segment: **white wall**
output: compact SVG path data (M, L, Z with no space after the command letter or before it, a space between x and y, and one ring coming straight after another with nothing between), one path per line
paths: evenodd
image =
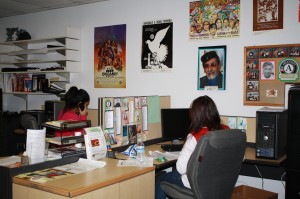
M76 81L81 81L82 85L91 95L91 108L97 108L97 98L107 96L150 95L171 95L172 107L188 107L193 99L201 95L207 94L214 99L222 115L255 116L255 111L261 107L243 105L243 76L244 46L300 43L296 35L300 33L300 28L297 17L298 0L284 1L284 30L270 31L259 33L252 32L252 1L241 0L241 25L240 38L196 41L189 41L188 37L189 23L189 0L176 1L172 0L111 0L109 1L53 10L0 19L0 37L2 41L6 39L5 27L17 27L27 29L33 38L42 38L63 35L66 26L82 29L82 73ZM93 81L93 48L94 28L104 26L119 24L127 24L127 89L106 89L94 88ZM158 19L172 19L174 24L173 35L173 65L174 71L170 73L141 73L140 64L142 28L143 22ZM227 45L227 66L226 91L198 91L196 86L197 82L197 48L201 46L214 46L217 45Z
M104 2L85 5L5 18L0 19L0 40L6 40L5 27L17 27L25 29L31 34L32 38L42 38L63 35L66 26L82 29L82 74L72 78L72 81L80 81L82 87L88 91L91 96L91 108L97 108L97 101L98 97L113 96L152 95L171 95L172 108L188 107L193 99L201 95L209 95L214 99L221 115L255 116L256 110L261 107L243 105L244 46L300 43L299 39L300 25L297 21L298 0L292 0L284 1L284 29L280 30L257 33L252 32L252 1L246 0L241 0L241 21L240 38L196 41L189 41L188 37L189 23L189 0L112 0ZM106 89L94 88L93 81L93 50L94 28L104 26L119 24L127 24L127 89ZM142 28L143 22L157 19L172 19L174 24L173 35L173 65L174 71L170 73L141 73L140 59L141 53ZM218 45L227 45L227 66L226 91L197 91L197 48L203 46L215 46ZM18 101L5 100L5 106L15 109L19 106L23 109L24 105ZM40 108L40 104L34 102L29 105L30 108ZM282 196L284 191L280 190Z

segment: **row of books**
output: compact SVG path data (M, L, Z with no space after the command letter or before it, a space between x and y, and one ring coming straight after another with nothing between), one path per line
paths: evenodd
M5 92L39 92L52 93L49 91L55 92L62 93L60 92L65 92L64 88L57 83L50 80L50 86L49 84L49 80L47 79L45 74L32 74L31 78L28 74L10 74L5 76L6 85Z

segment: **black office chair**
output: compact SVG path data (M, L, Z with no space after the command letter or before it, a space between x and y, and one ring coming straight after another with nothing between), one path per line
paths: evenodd
M246 146L246 134L240 130L236 129L231 129L225 130L210 131L198 141L195 150L191 156L187 166L187 175L192 189L180 187L174 184L167 182L162 182L161 187L169 197L176 199L183 199L181 198L190 199L194 198L197 199L230 199L237 180L242 162L244 157Z
M21 124L23 128L27 130L28 129L39 129L39 126L36 118L33 116L29 114L23 114L21 117Z

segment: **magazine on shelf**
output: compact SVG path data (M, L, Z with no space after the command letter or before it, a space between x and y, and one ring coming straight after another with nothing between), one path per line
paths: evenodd
M59 120L55 121L49 121L45 123L47 125L60 128L62 129L75 128L82 128L87 127L91 125L91 121L89 120L78 121L72 120Z
M100 126L96 127L84 128L84 129L86 133L84 136L85 142L86 151L87 159L96 160L106 157L107 151L106 140L103 132Z

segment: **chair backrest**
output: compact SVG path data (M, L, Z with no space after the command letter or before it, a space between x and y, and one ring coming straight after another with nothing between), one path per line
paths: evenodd
M21 117L21 124L24 129L39 129L39 126L36 118L33 116L29 114L23 114Z
M225 199L230 198L238 177L239 173L244 157L246 145L246 134L240 130L236 129L224 130L210 131L204 136L200 138L193 153L190 158L187 168L187 175L195 198L200 199L218 199L220 198Z

